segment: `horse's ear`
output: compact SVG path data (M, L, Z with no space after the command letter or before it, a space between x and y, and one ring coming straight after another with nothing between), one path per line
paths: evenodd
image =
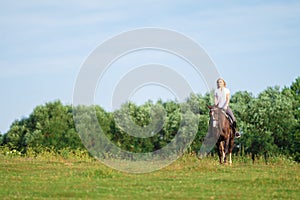
M209 108L207 109L211 109L210 110L218 107L218 105L219 104L210 106L207 104L205 105Z

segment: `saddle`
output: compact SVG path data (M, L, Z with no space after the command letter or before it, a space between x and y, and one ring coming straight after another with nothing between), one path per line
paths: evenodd
M232 128L234 135L236 138L240 138L241 135L238 131L237 133L236 126L236 122L232 119L230 115L225 112L227 111L222 110L222 112L228 120L230 124L231 129Z
M229 114L226 114L228 113L224 110L222 110L222 112L228 120L230 124L231 127L234 128L235 128L236 124L235 126L235 123Z

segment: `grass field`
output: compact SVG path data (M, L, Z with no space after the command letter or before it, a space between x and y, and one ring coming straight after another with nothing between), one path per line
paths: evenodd
M32 158L0 156L0 199L114 199L229 199L300 199L300 165L284 159L273 160L269 165L262 163L253 164L249 161L237 161L231 166L219 165L215 158L210 158L199 160L192 156L186 155L164 169L150 173L142 174L129 174L113 170L96 161L90 160L85 160L77 161L73 159L53 158Z

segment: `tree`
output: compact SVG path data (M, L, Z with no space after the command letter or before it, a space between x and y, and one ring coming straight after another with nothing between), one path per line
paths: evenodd
M292 144L291 147L291 153L294 154L295 160L299 162L300 162L300 77L298 77L292 84L290 87L290 90L293 96L294 96L293 109L295 120L296 121L292 131L293 133L291 137Z
M24 142L25 144L24 137L27 132L28 132L28 128L26 126L27 121L26 119L19 120L17 120L11 124L9 131L5 134L3 140L3 144L8 146L11 149L16 149L20 151L23 150Z
M191 94L185 103L170 101L164 102L160 100L155 103L149 101L142 105L138 106L131 102L122 105L120 109L113 112L107 112L99 106L76 106L64 105L59 101L51 102L36 107L28 117L13 122L8 132L0 136L0 145L5 145L10 148L25 152L28 147L38 150L41 147L53 147L56 151L67 147L72 149L83 148L83 142L93 155L99 155L103 153L98 150L104 151L103 156L115 145L124 150L138 153L151 152L161 149L176 139L177 144L173 143L175 151L182 152L186 149L177 149L178 145L182 148L184 143L189 143L189 139L197 133L190 145L189 151L199 151L204 137L207 133L209 117L206 105L211 105L213 100L211 92L203 96L199 94ZM295 159L300 162L300 76L291 85L282 90L278 87L269 87L256 97L246 91L241 91L232 95L230 106L235 114L239 130L243 133L239 141L246 153L267 155L277 153L293 155Z
M68 147L72 149L83 148L81 141L77 134L75 130L72 114L72 110L71 106L63 106L60 101L55 101L42 106L37 106L27 119L25 118L21 120L16 120L11 126L8 132L4 135L3 140L3 144L8 146L9 148L14 149L25 152L29 146L35 150L39 150L41 146L46 147L53 147L57 150Z
M49 147L53 147L57 150L67 147L74 149L82 146L80 139L77 134L75 130L73 119L72 110L72 106L63 106L59 100L54 102L48 103L44 106L39 106L35 108L33 112L30 116L29 119L31 126L31 135L34 139L28 140L27 146L34 146L38 143L40 143L44 146Z
M254 99L253 95L250 93L246 91L241 91L237 92L233 95L232 96L230 100L230 106L234 113L238 123L240 123L241 122L241 128L243 128L243 124L242 123L244 121L248 121L250 116L249 116L248 112L252 103Z
M279 89L279 87L270 88L270 87L266 89L266 90L259 94L258 98L252 101L252 103L248 104L249 108L247 113L248 117L245 116L244 128L245 134L242 140L245 145L248 152L255 154L263 153L264 154L270 154L278 152L281 153L287 153L290 147L291 142L289 137L291 133L294 122L295 122L293 114L292 105L293 100L290 95L283 94Z
M0 146L3 145L3 138L4 138L2 134L1 133L0 131Z

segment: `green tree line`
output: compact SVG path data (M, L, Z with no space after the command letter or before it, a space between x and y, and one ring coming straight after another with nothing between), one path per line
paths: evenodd
M17 120L12 123L8 132L0 136L0 145L24 153L29 149L38 152L45 148L51 148L57 151L65 148L74 149L92 149L101 143L102 138L95 135L92 130L96 130L91 123L86 123L88 132L79 136L76 130L74 121L79 120L89 122L89 112L95 112L97 120L104 134L112 143L120 148L132 152L141 153L157 151L167 145L177 137L175 146L181 147L180 143L189 143L188 148L184 149L179 148L174 150L182 152L198 152L208 129L208 110L206 106L212 104L211 94L191 94L184 104L173 101L159 101L155 102L149 101L139 106L131 102L124 103L119 110L108 112L99 106L79 106L74 109L71 105L64 105L59 101L51 102L36 107L28 117ZM286 155L300 162L300 76L290 86L281 89L277 86L268 88L256 96L246 91L237 92L232 95L230 105L237 119L238 127L243 136L235 141L236 146L234 152L242 156L247 154L258 155ZM153 134L147 137L136 137L127 133L133 133L142 132L149 133L149 130L153 130ZM73 118L73 113L81 113L80 119ZM190 137L194 139L189 141Z

